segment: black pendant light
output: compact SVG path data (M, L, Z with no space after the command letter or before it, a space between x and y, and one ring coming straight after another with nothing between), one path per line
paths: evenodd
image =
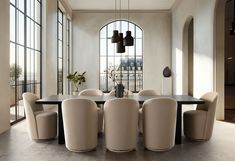
M114 30L113 33L113 35L111 41L113 43L118 43L119 39L119 34L118 30Z
M126 31L126 37L124 39L124 46L133 46L134 44L134 39L131 34L131 31L129 31L129 13L130 7L129 9L130 2L129 1L131 0L128 0L128 31Z
M116 31L116 22L115 24L115 30L113 31L113 35L111 41L113 43L117 43L119 41L119 37L118 33L119 34L117 29ZM115 0L115 22L116 20L116 12L117 8L116 5L117 1L116 3L117 0Z
M124 39L124 46L133 46L134 44L134 39L131 34L131 31L127 30L129 31L126 31L126 37Z
M123 33L119 33L119 42L117 44L117 53L125 53L125 46L123 44Z
M234 15L232 25L230 29L230 35L235 35L235 0L234 1L234 11L233 9Z

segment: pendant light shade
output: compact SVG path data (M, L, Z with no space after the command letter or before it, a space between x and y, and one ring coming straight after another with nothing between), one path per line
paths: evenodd
M119 42L117 44L117 53L124 53L125 51L125 46L123 44L123 33L119 33Z
M113 35L111 41L113 43L118 43L119 41L119 39L118 30L114 30L113 33Z
M134 39L131 34L131 31L126 31L126 37L124 39L124 43L123 41L124 45L125 46L133 46L134 44Z

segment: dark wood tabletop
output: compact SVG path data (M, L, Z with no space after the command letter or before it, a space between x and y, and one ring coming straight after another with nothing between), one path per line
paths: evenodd
M97 103L98 104L104 104L107 100L117 98L114 96L106 95L106 94L102 96L82 96L64 95L52 95L48 97L40 99L35 102L38 104L58 104L62 103L63 100L74 98L89 99ZM156 98L171 98L175 99L178 103L183 104L202 104L205 102L202 100L198 99L191 96L183 95L162 96L146 96L132 95L134 96L123 97L125 98L129 98L137 100L140 104L149 99Z

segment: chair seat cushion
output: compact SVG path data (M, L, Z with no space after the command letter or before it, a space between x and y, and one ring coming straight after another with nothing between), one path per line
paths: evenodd
M57 114L56 112L46 111L35 112L36 118L36 119L38 130L38 135L39 139L51 139L55 137L56 137L57 131Z
M184 113L184 132L185 136L191 139L198 140L202 140L204 138L205 124L207 117L207 111L199 110L191 110L193 111L188 111Z

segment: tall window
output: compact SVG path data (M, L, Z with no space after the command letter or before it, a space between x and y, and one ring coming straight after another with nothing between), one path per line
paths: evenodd
M41 95L41 31L42 27L41 14L41 0L10 0L10 92L10 101L11 109L10 107L11 119L12 124L21 120L25 117L23 104L22 101L22 92L30 92L34 93L40 97Z
M68 17L67 20L66 27L67 33L66 31L67 41L67 45L66 43L67 47L67 71L66 75L68 75L71 71L71 65L70 67L71 62L70 64L71 58L71 21ZM70 94L70 87L71 89L70 84L70 83L68 80L67 84L68 88L68 94Z
M132 35L134 38L134 46L126 47L126 53L116 53L116 44L111 43L111 39L113 32L115 28L122 32L125 38L125 33L128 29L128 22L123 20L118 20L120 21L115 21L108 24L103 27L100 31L100 89L106 92L110 91L114 85L113 81L110 79L107 70L114 70L116 77L117 82L122 83L125 87L125 88L137 93L139 91L143 88L143 56L142 58L143 52L143 34L142 29L135 24L130 22L129 25L129 30L132 31Z
M64 24L63 23L63 19L64 15L60 8L58 6L58 14L57 19L58 17L57 23L58 35L57 33L58 37L58 43L57 43L58 45L57 50L58 48L57 59L58 59L57 62L57 93L59 94L63 94L63 44L64 40L63 29Z

